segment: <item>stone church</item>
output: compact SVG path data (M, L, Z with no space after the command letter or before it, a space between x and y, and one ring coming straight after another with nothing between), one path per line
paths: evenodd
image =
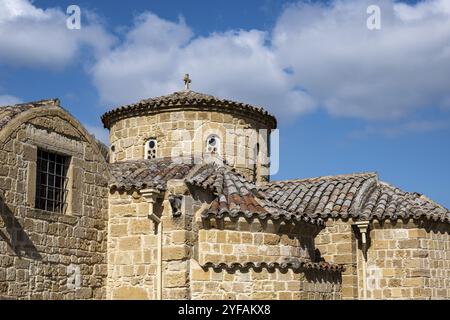
M277 126L276 119L261 108L192 91L186 76L184 90L117 108L104 114L101 120L110 133L109 148L97 140L55 99L0 107L0 299L357 299L450 299L450 211L423 195L404 191L380 180L375 172L357 173L279 181L270 181L270 134Z

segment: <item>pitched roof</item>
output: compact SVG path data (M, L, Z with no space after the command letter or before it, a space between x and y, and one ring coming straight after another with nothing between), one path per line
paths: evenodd
M433 221L450 222L450 211L422 195L403 191L393 186L379 181L376 173L361 173L321 177L305 179L268 182L258 186L248 181L231 167L214 163L194 165L191 159L178 159L162 158L164 159L124 161L111 164L111 171L113 178L110 184L111 189L129 190L133 189L138 190L151 187L165 191L167 182L172 179L185 179L187 184L209 191L214 197L207 209L202 214L203 218L213 217L221 219L225 216L280 220L289 220L302 221L320 224L327 218L358 219L358 220L411 219L425 218Z
M102 120L105 127L109 128L116 120L142 114L146 112L167 111L176 108L193 108L198 109L205 108L210 111L216 110L224 112L231 111L256 117L273 128L276 128L276 119L261 107L257 107L247 104L230 100L217 98L211 95L196 92L189 90L184 91L179 91L168 95L142 100L136 103L119 107L106 113L102 116Z
M301 215L306 215L312 218L320 218L339 217L344 219L351 218L366 220L376 219L380 220L389 219L426 218L435 221L450 222L450 211L417 193L409 193L379 181L376 173L360 173L354 174L322 177L298 180L275 181L261 185L261 190L267 194L269 199L287 211Z
M49 99L37 101L18 104L6 106L0 106L0 130L4 128L11 120L21 113L31 109L46 106L59 106L59 99Z
M405 192L393 186L386 183L380 182L378 186L372 192L367 198L362 209L361 218L370 220L374 219L383 220L388 219L395 220L399 218L407 219L410 218L416 219L425 218L433 221L450 222L450 211L442 206L431 200L425 196L414 192Z
M202 166L197 170L187 179L187 183L211 191L215 196L208 209L202 214L204 218L211 217L221 218L225 215L232 217L237 217L242 216L248 218L252 218L257 217L261 219L284 220L291 220L311 222L316 223L321 223L307 215L299 215L289 212L269 199L264 192L261 192L255 184L248 181L241 175L225 165L207 164Z
M276 181L264 184L259 187L267 194L270 200L276 203L286 210L295 213L316 218L322 218L342 216L344 218L350 216L356 217L360 214L355 210L352 210L352 205L357 194L363 185L369 181L376 179L376 174L372 173L365 173L361 174L356 174L320 177L307 179L295 180Z
M186 177L189 172L194 166L191 161L174 161L169 158L160 158L162 159L142 160L133 160L113 163L109 165L113 179L110 184L110 189L127 190L127 191L132 189L139 190L147 188L155 188L161 191L165 190L167 182L172 179L182 179Z

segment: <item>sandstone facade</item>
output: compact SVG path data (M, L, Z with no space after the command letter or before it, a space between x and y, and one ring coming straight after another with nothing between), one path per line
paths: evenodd
M219 138L220 144L217 152L230 166L235 168L250 180L262 179L267 181L268 171L268 151L269 135L276 125L275 119L270 116L256 112L242 112L222 106L223 101L207 95L191 92L187 93L181 92L170 98L162 97L127 107L134 112L133 116L122 114L121 110L108 112L103 118L110 131L111 157L112 162L143 159L146 142L150 139L156 140L157 146L156 154L157 158L195 157L203 158L205 151L205 142L209 136L215 135ZM186 104L182 105L174 99L186 99ZM192 99L202 101L194 104ZM255 168L259 163L259 168L255 173ZM144 104L147 108L142 108L140 104ZM207 103L207 110L202 103Z
M106 227L108 214L107 163L93 138L67 113L57 105L57 101L46 101L41 108L31 108L12 118L9 123L0 133L0 156L1 160L0 173L0 296L7 298L32 299L101 299L106 297L105 290L107 272L106 257L107 232ZM36 160L38 147L72 156L68 173L71 177L69 186L70 198L65 214L58 214L34 208L36 181Z
M98 142L55 100L49 100L0 108L0 298L19 299L362 299L450 299L450 212L421 194L404 192L379 180L377 174L369 173L268 182L268 137L257 141L260 145L255 149L254 131L276 129L276 120L263 109L186 90L113 110L102 117L105 127L110 129L110 149ZM70 159L64 189L64 209L60 211L36 209L41 170L38 159L39 149ZM154 159L144 159L148 139L156 140ZM207 138L212 135L219 138L218 150L209 153Z

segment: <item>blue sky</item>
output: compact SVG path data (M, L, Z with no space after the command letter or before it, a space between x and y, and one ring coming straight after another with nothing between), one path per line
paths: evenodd
M18 7L0 17L0 103L59 97L66 108L95 134L104 137L100 121L101 114L117 105L181 89L183 72L191 73L193 90L264 106L279 118L281 170L273 179L285 179L368 171L377 171L381 179L405 190L420 192L450 209L450 11L450 4L444 0L431 0L402 2L389 0L371 1L221 1L81 1L15 0ZM65 8L76 3L82 10L82 30L64 30ZM369 32L365 26L367 4L378 3L382 10L382 29Z

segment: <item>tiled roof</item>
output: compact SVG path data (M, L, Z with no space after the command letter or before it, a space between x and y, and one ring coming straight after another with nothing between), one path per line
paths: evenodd
M110 189L129 190L134 189L138 190L148 188L154 188L165 191L167 182L172 179L184 179L194 165L189 161L179 162L175 161L175 162L168 158L161 158L163 159L145 160L138 160L118 162L109 165L113 179L110 184Z
M404 192L388 184L379 181L376 173L363 173L320 177L298 180L274 181L257 186L229 167L213 163L196 165L186 159L175 161L168 158L163 159L127 161L111 164L111 171L114 178L110 185L111 189L136 190L153 187L164 191L168 180L174 179L185 179L186 183L211 192L213 199L208 207L201 215L205 218L214 217L219 219L225 216L280 220L290 220L310 222L320 224L329 217L346 219L351 218L358 220L424 218L435 221L450 222L450 211L420 194Z
M203 165L187 179L187 183L210 191L215 195L215 199L211 203L209 209L202 213L204 218L211 217L221 218L225 215L232 217L237 217L242 216L248 218L257 217L261 219L284 220L291 220L311 222L316 223L321 222L306 215L298 215L287 211L283 208L268 199L265 193L260 191L256 185L248 181L238 173L226 166L221 166L214 164Z
M436 221L450 222L450 212L446 209L423 196L416 193L407 193L380 181L375 173L363 173L359 174L342 175L322 177L300 180L275 181L262 185L260 190L266 193L270 200L289 212L308 216L314 219L318 218L339 217L344 219L351 218L367 220L377 219L381 220L385 219L412 218L416 219L424 217Z
M4 128L10 121L18 115L30 109L50 105L50 106L59 105L59 99L49 99L47 100L43 100L32 102L24 103L8 106L4 106L0 107L0 130Z
M205 108L211 111L215 107L222 111L231 110L235 112L242 112L248 114L256 115L273 128L276 128L276 119L261 107L257 107L247 104L225 99L221 99L213 96L188 90L189 91L179 91L168 95L142 100L136 103L119 107L102 115L102 120L106 128L109 128L113 122L117 119L125 118L132 115L140 114L147 111L154 111L169 110L173 108L184 107Z
M270 200L276 203L289 212L293 212L298 214L316 218L323 218L340 216L344 218L351 216L356 217L360 214L355 210L351 210L358 192L364 185L366 186L376 179L376 174L371 173L365 174L356 174L332 176L298 180L275 181L261 185L261 190L267 194Z
M371 219L383 220L388 219L395 220L399 218L405 219L410 218L416 219L425 218L433 221L450 222L450 211L421 194L415 193L405 192L391 185L384 183L380 183L368 197L364 204L361 218L372 220Z

